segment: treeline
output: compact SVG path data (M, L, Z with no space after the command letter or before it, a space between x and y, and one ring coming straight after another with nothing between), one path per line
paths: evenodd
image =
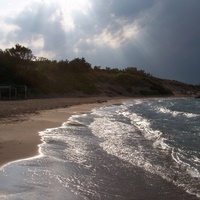
M139 70L133 67L129 67L125 69L109 68L102 69L100 66L96 66L92 67L84 58L76 58L70 61L66 60L62 60L58 61L54 60L49 60L42 57L35 57L29 48L17 44L13 47L4 51L0 49L0 85L27 85L29 90L29 95L35 96L36 95L49 95L49 94L66 95L127 95L131 96L138 95L168 95L173 93L171 91L161 85L159 79L156 78L147 73L143 70Z

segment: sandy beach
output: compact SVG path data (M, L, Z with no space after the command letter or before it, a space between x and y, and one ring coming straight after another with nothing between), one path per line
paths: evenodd
M66 153L69 157L69 162L63 162L49 158L57 151L47 151L47 158L41 159L32 159L32 163L26 164L18 165L15 163L4 168L2 167L12 162L19 160L33 157L39 155L39 146L42 142L39 132L44 131L49 128L53 128L60 127L63 123L67 121L70 116L89 112L94 108L121 103L129 98L90 97L92 98L63 98L41 99L32 99L24 101L0 101L0 160L0 168L5 172L1 174L1 189L0 193L1 197L9 197L9 195L14 193L17 199L18 191L24 191L24 187L26 192L19 192L24 198L35 199L35 196L30 196L29 191L33 193L33 187L35 194L44 194L44 198L40 197L39 199L45 199L52 192L53 198L51 197L48 199L59 199L58 196L66 195L71 199L78 199L74 194L69 192L68 188L74 188L79 192L79 186L87 190L86 194L90 195L90 190L100 195L104 200L106 190L111 199L127 199L127 197L138 199L167 199L165 200L174 199L198 199L196 196L188 194L181 188L155 174L149 172L131 164L125 160L108 153L101 148L99 148L98 140L93 143L89 143L96 137L87 137L88 143L84 140L73 140L73 130L71 135L68 139L72 142L71 152ZM75 162L76 160L76 155L73 150L79 150L86 151L85 155L78 151L77 154L81 158L87 158L87 166ZM57 182L50 182L58 179L51 178L60 177L59 186ZM57 144L56 148L62 148L62 141ZM43 172L48 172L48 166L51 171L51 176ZM35 172L33 180L30 177L32 172ZM77 149L72 148L78 144ZM92 148L92 151L87 150L87 148ZM27 179L30 184L27 187ZM112 196L112 193L120 196ZM88 183L91 183L88 190ZM86 186L80 186L80 183ZM49 181L45 182L46 178ZM16 190L15 185L18 185ZM47 145L54 145L50 143ZM65 185L70 183L72 185ZM75 161L72 162L74 157ZM13 180L13 176L16 178ZM55 177L53 175L55 172Z
M13 161L30 157L38 155L38 146L41 142L41 139L38 133L47 129L61 126L63 122L66 122L69 117L74 114L87 112L96 107L102 106L106 104L110 104L123 101L120 98L113 99L106 97L92 97L90 98L64 98L42 99L33 99L22 101L0 101L0 122L0 165L1 167L6 164Z

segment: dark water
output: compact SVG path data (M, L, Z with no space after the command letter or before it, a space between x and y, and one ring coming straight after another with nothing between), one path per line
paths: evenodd
M197 199L200 195L200 153L200 101L196 99L151 99L147 100L137 100L125 102L122 104L92 110L92 112L88 114L72 116L62 127L47 130L41 134L44 142L40 147L41 156L32 159L19 161L5 166L0 173L0 199L7 200L24 199L68 199L72 200L87 199L107 199L128 200L135 199L139 200L154 199Z

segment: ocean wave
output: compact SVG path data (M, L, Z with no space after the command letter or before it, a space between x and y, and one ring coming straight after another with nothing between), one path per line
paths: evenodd
M179 168L183 170L191 176L191 177L196 178L200 178L200 174L198 170L198 168L197 170L194 166L190 166L192 165L190 164L188 158L185 156L184 155L185 153L180 149L172 148L172 152L171 154L174 161L178 164ZM191 161L192 163L192 160Z
M90 126L93 134L98 137L104 139L100 145L106 152L132 164L135 166L142 168L151 173L159 175L168 181L172 181L175 175L172 171L166 170L158 164L152 162L152 159L155 159L155 157L159 157L160 155L156 150L152 148L148 149L147 148L144 143L144 139L138 131L130 124L124 124L120 122L113 121L107 118L96 118L94 122ZM134 143L128 144L129 138Z
M154 130L151 128L151 124L149 120L135 113L132 113L128 111L124 110L125 111L119 111L119 114L121 114L125 117L130 119L132 124L138 128L145 137L147 139L151 140L155 140L161 137L162 134L163 133L158 130Z
M198 114L184 112L176 111L171 110L165 107L158 107L157 110L159 113L171 114L173 117L182 116L184 116L188 118L199 117L200 115Z
M135 165L141 167L150 172L157 174L163 178L173 183L182 187L188 192L197 196L200 195L198 190L199 184L199 173L198 169L193 166L190 166L187 162L183 162L181 159L182 153L178 156L173 154L173 147L168 144L168 139L165 138L160 130L156 130L151 127L152 126L151 121L142 116L131 111L129 107L136 105L134 104L125 104L119 108L116 112L119 116L121 115L125 117L130 120L132 125L135 126L146 139L152 141L152 147L159 150L161 154L164 152L171 155L173 159L177 164L178 168L172 165L166 168L166 164L164 160L163 161L164 165L156 164L155 160L150 160L145 157L144 153L139 147L138 151L125 146L121 147L119 152L115 155L119 156L120 158L130 162ZM169 113L175 116L180 115L185 116L189 118L199 116L196 114L180 112L173 112L166 108L160 111L164 113ZM156 159L157 154L152 153L153 159ZM107 151L113 154L115 152L110 151L110 147ZM113 125L111 131L115 130ZM108 144L103 147L107 149ZM134 150L136 154L133 155ZM187 160L187 156L185 159Z

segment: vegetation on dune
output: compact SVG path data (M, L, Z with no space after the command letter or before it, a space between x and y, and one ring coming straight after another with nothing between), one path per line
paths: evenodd
M66 60L57 61L55 60L49 60L42 57L36 58L30 49L18 44L14 47L6 50L0 50L0 85L9 85L16 84L28 86L29 94L33 96L40 95L48 95L52 94L59 95L77 95L81 96L88 95L108 95L112 96L121 95L127 96L148 95L173 95L172 91L166 85L164 80L158 79L145 72L144 70L139 70L134 67L129 67L125 69L114 69L108 68L103 69L99 66L92 67L84 58L76 58L70 61Z

